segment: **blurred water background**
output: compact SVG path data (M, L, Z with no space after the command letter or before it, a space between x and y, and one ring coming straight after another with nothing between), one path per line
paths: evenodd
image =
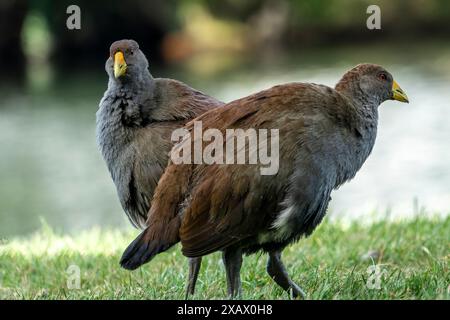
M180 27L162 40L165 50L155 52L154 44L143 43L141 47L149 59L151 71L155 77L168 77L175 78L224 101L230 101L276 84L297 81L317 82L333 86L347 69L361 62L371 62L383 65L391 72L410 98L410 105L387 101L380 108L379 131L376 144L372 154L354 180L334 192L328 214L333 218L356 219L363 221L386 217L398 218L416 215L447 215L450 211L450 45L448 38L417 36L414 41L396 41L396 32L387 40L376 36L368 41L351 40L315 44L307 46L280 45L279 40L268 35L256 49L249 50L233 37L242 31L235 21L213 20L212 15L205 18L206 8L196 6L195 10L203 8L201 12L185 11L188 17L194 14L203 15L203 19ZM102 66L108 54L107 45L94 52L97 60L80 51L61 64L49 58L57 45L42 45L56 41L39 10L34 10L24 19L25 31L21 30L21 43L25 53L25 63L0 77L0 238L30 233L39 228L44 221L57 230L64 232L74 232L94 226L130 228L116 196L115 189L95 144L95 113L107 84L107 77ZM186 47L183 34L212 29L216 30L218 39L209 39L210 35L201 36L195 41L202 50L194 52ZM277 27L277 16L271 18L267 20ZM113 39L123 38L122 34L112 35ZM363 22L366 17L364 10L361 14ZM17 77L23 68L23 76ZM202 20L203 26L197 26Z

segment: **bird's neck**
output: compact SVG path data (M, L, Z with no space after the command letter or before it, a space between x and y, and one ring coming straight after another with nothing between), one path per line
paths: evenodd
M378 108L381 103L380 98L373 96L369 96L365 93L363 91L359 85L359 81L353 77L358 76L350 74L345 77L339 81L335 88L335 90L342 94L348 101L350 105L354 108L353 112L356 116L356 124L362 128L360 129L365 129L367 126L372 127L372 125L377 125L378 117Z
M377 97L368 97L360 88L357 81L350 81L344 78L336 85L336 90L348 101L344 106L345 110L344 114L346 119L340 119L346 123L348 127L354 134L354 139L351 140L350 155L350 159L344 159L343 163L345 162L353 164L352 169L336 184L338 185L353 177L363 164L371 152L375 143L377 133L378 117L378 108L381 103Z
M148 111L146 108L152 108L155 88L153 77L148 73L131 79L125 78L118 81L111 77L108 84L108 88L100 104L100 107L97 113L97 138L103 154L108 163L114 163L121 153L126 149L137 133L137 128L148 119L144 119Z
M155 87L155 81L154 79L148 70L147 71L134 75L131 79L130 77L126 77L119 79L109 78L108 88L111 92L122 93L131 98L137 103L143 103L148 101L152 99L154 95Z

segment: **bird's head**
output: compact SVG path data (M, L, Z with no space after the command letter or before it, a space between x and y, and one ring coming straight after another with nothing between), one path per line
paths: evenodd
M143 73L147 72L148 66L148 62L142 51L140 50L137 42L133 40L119 40L111 44L110 49L110 55L106 63L106 70L110 77L120 81L133 78L141 78Z
M387 100L395 100L408 103L409 101L407 95L400 87L391 74L381 66L372 64L360 64L346 73L336 86L337 91L344 91L351 94L352 98L362 101L376 101L380 104Z

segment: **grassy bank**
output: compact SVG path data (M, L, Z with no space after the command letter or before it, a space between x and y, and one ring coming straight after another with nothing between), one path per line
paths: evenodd
M450 299L450 293L450 217L431 219L417 219L401 222L378 222L366 227L357 223L348 225L332 222L323 222L313 236L287 248L284 253L284 260L292 277L307 293L309 299ZM25 239L4 240L0 247L0 299L183 299L187 265L187 261L179 252L179 246L157 257L150 263L135 272L130 272L120 269L118 262L123 250L137 232L123 232L115 230L89 230L73 237L56 234L45 226L39 233ZM254 255L244 259L242 273L243 299L288 299L287 295L275 285L265 272L266 255ZM225 275L219 254L215 253L204 259L197 286L196 299L220 299L226 297ZM72 277L78 270L70 265L76 265L80 271L80 289L70 289L66 286L77 286ZM379 265L378 271L382 274L378 288L373 265Z

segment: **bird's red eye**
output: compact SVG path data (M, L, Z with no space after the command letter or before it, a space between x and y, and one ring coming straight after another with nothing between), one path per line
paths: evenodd
M387 80L387 75L385 73L381 73L380 75L379 73L379 78L384 81Z

